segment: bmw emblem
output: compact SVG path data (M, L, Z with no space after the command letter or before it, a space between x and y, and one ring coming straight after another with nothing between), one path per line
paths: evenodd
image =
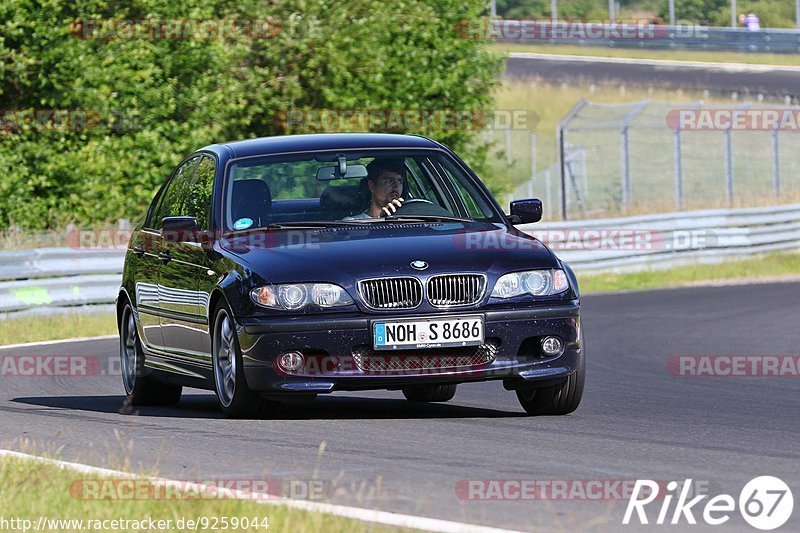
M410 266L415 269L418 270L424 270L428 268L428 263L424 261L418 260L414 260L416 261L411 262Z

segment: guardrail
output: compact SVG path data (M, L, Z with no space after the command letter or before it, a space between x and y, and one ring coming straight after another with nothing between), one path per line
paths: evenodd
M125 250L116 249L98 250L82 250L70 248L42 248L38 249L0 252L0 313L10 314L34 311L49 312L81 306L90 306L113 303L120 285Z
M668 49L707 50L782 53L800 53L800 29L766 29L752 31L742 28L734 28L702 26L696 24L658 25L642 21L613 23L604 21L558 20L554 22L547 20L492 20L491 34L495 41L506 43L566 44L584 46L647 49Z
M554 252L580 273L618 272L670 268L687 264L719 262L730 258L779 251L800 250L800 204L763 208L720 209L591 220L580 220L519 226L523 231L535 235L548 244Z
M800 250L800 204L763 208L721 209L603 219L531 224L520 226L521 230L539 237L579 273L621 272L667 268L689 264L718 262L729 258L777 251ZM0 252L0 317L26 313L95 309L113 303L119 287L125 251L119 249L97 250L79 250L67 248L48 248L31 250ZM496 246L499 254L504 250L504 243L493 242L487 245Z

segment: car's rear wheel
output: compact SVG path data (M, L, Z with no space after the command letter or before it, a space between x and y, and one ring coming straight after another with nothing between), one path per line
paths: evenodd
M214 383L219 405L225 415L232 418L252 417L265 415L274 404L249 388L245 379L242 358L231 315L225 307L221 307L217 311L215 316L212 341L212 362L214 373Z
M564 381L556 385L536 388L529 388L517 390L517 396L520 404L527 413L533 415L565 415L575 411L580 404L583 392L585 379L585 358L582 356L579 368Z
M144 366L144 353L139 338L131 305L127 302L120 317L119 329L120 333L120 356L123 385L128 396L127 404L137 406L170 406L179 402L182 392L182 387L161 383L145 373Z
M413 402L445 402L450 400L454 397L457 388L457 384L445 384L443 385L419 385L404 387L402 391L407 400Z

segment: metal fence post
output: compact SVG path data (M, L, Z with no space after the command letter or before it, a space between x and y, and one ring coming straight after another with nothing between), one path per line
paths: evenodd
M558 137L558 156L561 191L561 204L562 220L567 220L568 217L567 212L567 201L566 194L567 190L565 166L565 160L566 158L565 149L564 130L560 126L557 133Z
M548 220L552 219L552 204L551 177L551 173L550 168L545 170L545 194L547 210Z
M626 114L621 123L621 148L622 170L622 198L623 210L627 210L628 205L631 199L632 185L630 173L630 164L628 140L628 129L633 121L645 108L650 102L650 100L642 100L636 104L632 110Z
M733 206L734 196L733 167L732 155L733 151L732 144L732 131L730 127L724 131L725 147L725 162L726 186L728 202L731 207Z
M565 166L566 153L565 152L565 129L568 125L589 102L585 98L581 98L578 102L562 120L557 125L556 131L557 143L557 161L562 194L561 201L561 210L562 220L567 220L567 190Z
M683 187L682 164L682 156L681 133L680 128L676 128L674 136L674 172L675 184L676 206L677 210L681 210L683 205Z
M621 187L623 211L626 211L630 198L631 186L630 175L628 143L628 129L627 125L623 125L621 129L621 160L622 180Z
M776 198L780 198L780 190L781 186L780 179L780 161L779 138L779 131L776 124L776 128L772 132L772 179L773 191Z
M531 161L530 159L531 167L531 181L536 180L537 170L537 141L535 132L530 132L530 145Z

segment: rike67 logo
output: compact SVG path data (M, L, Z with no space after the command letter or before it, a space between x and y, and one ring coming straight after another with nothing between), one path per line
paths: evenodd
M663 485L651 480L637 480L630 498L622 522L625 526L630 524L635 511L639 524L647 525L652 518L652 514L648 517L646 507L657 499L661 502L655 522L656 525L671 524L697 524L695 513L700 514L707 525L720 525L728 522L737 506L737 502L732 495L722 494L712 497L701 506L701 502L710 496L704 494L689 498L692 481L687 479L682 485L675 481L669 482L666 487L666 494L658 494ZM793 495L788 485L780 479L772 476L760 476L749 481L740 492L738 499L738 511L748 524L760 530L773 530L785 524L791 516L793 509ZM671 509L674 496L678 496L675 506Z

